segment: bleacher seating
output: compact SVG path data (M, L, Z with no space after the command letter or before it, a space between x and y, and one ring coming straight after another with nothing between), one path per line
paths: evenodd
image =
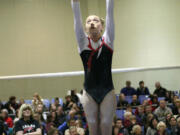
M129 104L132 102L132 96L126 96L125 99Z
M160 100L164 100L166 98L164 97L158 97L158 103Z
M48 108L49 108L51 103L50 103L49 99L43 99L43 103L47 109Z
M123 119L124 117L125 110L121 109L122 110L116 110L116 114L117 118Z
M140 95L138 98L138 99L140 103L141 104L142 104L144 100L149 100L150 99L148 95Z
M25 100L25 103L28 104L32 104L32 100Z
M59 98L59 102L62 107L63 104L63 99L61 98ZM52 98L51 101L52 105L54 102L54 98Z

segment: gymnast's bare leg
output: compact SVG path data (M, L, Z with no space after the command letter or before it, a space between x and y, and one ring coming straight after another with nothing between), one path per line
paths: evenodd
M112 127L113 117L115 113L116 107L116 100L115 96L114 91L109 92L106 96L103 101L100 105L97 104L89 94L85 91L83 91L83 94L80 100L83 106L86 116L88 124L89 130L90 135L111 135L112 131ZM108 107L108 111L107 109Z
M80 97L80 102L82 103L84 111L85 111L86 117L88 124L89 131L90 135L97 135L101 135L97 133L99 133L99 123L98 119L99 121L98 115L99 109L97 104L89 94L88 96L88 94L84 89L82 97Z
M114 91L112 91L108 93L104 99L100 106L100 123L101 135L111 135L112 133L112 124L114 116L116 109L116 100L115 96Z

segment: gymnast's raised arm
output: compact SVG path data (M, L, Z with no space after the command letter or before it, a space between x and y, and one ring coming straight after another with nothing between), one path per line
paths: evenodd
M105 41L113 50L114 35L114 12L113 14L114 6L114 0L106 0L106 20L105 31L103 36L105 37Z
M78 40L78 43L80 51L82 51L84 47L86 40L87 40L86 35L83 28L82 19L80 9L80 4L79 0L71 0L72 9L74 14L74 26L77 42Z

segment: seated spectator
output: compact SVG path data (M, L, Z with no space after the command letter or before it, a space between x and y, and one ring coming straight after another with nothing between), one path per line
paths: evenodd
M71 96L69 95L65 97L65 103L63 103L63 109L65 112L69 112L71 108L74 103L72 100Z
M75 102L72 106L71 110L74 110L76 113L77 114L81 113L80 109Z
M34 93L32 103L33 110L36 110L36 108L38 105L39 104L43 104L43 100L39 95L38 93Z
M169 101L167 102L172 103L173 103L175 97L177 99L180 98L176 95L175 94L173 91L170 91L169 97L170 97Z
M56 107L56 108L60 106L61 106L59 100L58 96L57 98L56 96L54 99L54 104Z
M175 101L175 105L172 106L172 111L174 115L179 115L180 113L180 99L176 99Z
M169 135L166 131L166 124L164 122L160 121L157 126L157 133L154 135Z
M16 97L15 96L11 96L9 99L9 101L5 104L4 108L7 109L9 114L15 114L16 111L19 107L18 103L16 101Z
M137 95L133 95L132 98L131 106L136 106L140 105L140 103L137 99Z
M45 122L41 120L41 115L38 113L34 113L33 117L34 119L34 120L38 121L39 124L42 132L42 135L46 134L46 130L45 126L46 126Z
M76 127L82 129L85 134L85 128L84 130L83 125L82 120L78 119L77 119L75 123L76 123Z
M47 115L47 118L45 128L46 132L47 132L52 128L50 127L54 127L53 118L51 113Z
M136 118L135 114L134 116L133 114L130 118L130 124L131 122L129 129L128 127L128 132L131 133L133 127L138 124Z
M50 112L55 112L57 109L57 107L53 104L51 104L50 107Z
M155 116L151 113L148 113L143 119L145 124L144 125L144 130L147 131L147 129L150 125L151 121L154 117Z
M158 99L157 95L150 95L150 99L148 103L151 105L152 105L152 110L154 113L154 111L159 105Z
M155 135L157 132L157 128L158 120L155 116L151 121L150 124L147 129L146 134L147 135Z
M169 103L171 102L171 93L173 92L169 91L166 91L165 101Z
M112 131L112 135L119 135L119 128L115 125L114 127L113 125Z
M150 95L150 93L148 88L144 86L144 81L140 81L139 83L139 87L137 89L137 93L138 97L140 95Z
M63 107L62 106L58 106L57 109L56 114L57 112L57 119L58 125L59 125L63 124L66 120L66 116L63 110Z
M77 104L79 101L79 99L77 95L76 94L76 90L74 89L75 90L71 90L71 97L73 102Z
M0 116L0 135L1 135L5 134L3 135L7 134L8 129L7 125L4 124L4 120L1 114Z
M123 126L122 121L121 119L117 119L115 122L115 126L113 128L113 135L129 135L128 130Z
M64 134L66 135L84 135L84 133L78 133L77 127L73 126L69 128L69 133Z
M131 82L130 81L126 81L126 87L122 88L120 93L122 93L126 96L131 96L135 94L136 94L136 90L132 87L131 86Z
M20 107L19 114L19 119L16 123L14 128L15 134L16 135L21 135L30 133L32 134L41 135L41 131L40 126L38 122L39 121L34 120L33 115L33 111L30 105L26 104L24 104Z
M175 95L171 97L172 99L172 104L171 107L170 105L171 109L176 106L176 100L180 98L179 97Z
M125 128L129 128L131 126L131 122L130 119L132 115L132 113L127 111L127 112L124 113L124 117L123 124Z
M4 107L4 106L1 100L0 101L0 112Z
M139 105L141 106L138 106L135 112L136 120L137 118L137 123L142 126L143 124L144 126L144 122L143 119L145 116L144 110L144 106L143 105Z
M19 113L19 109L17 109L15 115L15 117L13 121L14 125L19 119L19 115L18 117Z
M76 127L81 128L83 128L82 120L78 119L74 122L76 123Z
M169 125L171 126L167 127L167 130L168 134L173 135L178 135L178 130L177 123L175 117L171 117L169 121Z
M119 97L118 104L117 102L117 107L125 107L129 104L128 103L125 99L125 97L123 93L121 93Z
M170 108L166 106L166 104L165 100L161 100L160 102L160 106L154 111L154 113L157 117L159 121L161 121L165 122L166 120L166 114L171 113L172 113L172 112Z
M132 135L143 135L142 132L141 126L139 125L134 125L132 129L132 133L131 131Z
M47 118L47 116L45 112L44 113L45 109L45 108L43 104L38 104L36 108L35 113L38 113L40 115L41 121L43 121L44 122Z
M7 128L12 128L13 126L13 122L12 118L8 116L8 110L6 109L4 109L1 111L2 115L2 116L6 125L9 127Z
M140 123L142 123L145 127L145 129L148 125L148 122L150 122L150 120L148 116L148 115L152 116L150 115L154 116L152 114L152 109L151 105L147 105L146 107L145 105L144 112L143 114L145 115L140 116L141 120L141 121L138 119L136 120L140 121Z
M177 125L178 131L178 135L180 135L180 117L177 117Z
M23 104L25 104L25 101L22 97L19 101L19 107Z
M52 120L54 124L54 127L58 127L59 126L58 121L57 115L56 111L53 111L49 113L52 115Z
M145 109L144 111L144 106L142 105L140 105L136 108L135 115L140 115L138 114L142 115L140 114L144 115Z
M151 105L147 105L146 107L145 105L145 115L149 115L147 114L152 113L152 106Z
M150 105L148 100L147 99L143 101L142 105L145 106Z
M69 128L65 131L65 135L71 135L71 129L72 127L77 130L75 131L80 135L84 135L85 133L84 134L84 129L82 128L80 128L76 126L76 123L75 118L74 120L73 118L69 120L68 124Z
M126 112L131 112L133 115L133 110L131 105L129 103L126 108Z
M167 90L161 86L160 82L156 82L155 85L156 88L153 94L158 96L159 97L166 97L166 94Z
M47 134L48 135L60 135L57 128L53 127L51 127Z
M173 117L173 114L172 113L168 113L167 115L166 113L166 119L165 123L168 128L170 126L169 122L171 117Z

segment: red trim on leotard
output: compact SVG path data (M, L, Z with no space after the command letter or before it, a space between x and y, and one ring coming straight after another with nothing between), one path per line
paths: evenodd
M89 72L91 70L92 62L92 58L95 52L97 52L101 47L102 49L103 44L104 45L111 51L112 54L113 52L113 50L104 42L104 38L102 38L102 42L100 46L96 49L93 48L91 44L90 38L88 36L89 43L88 48L92 50L92 51L89 58L87 63Z
M112 52L110 53L113 53L113 49L107 45L104 41L104 36L102 39L103 44Z
M88 36L89 43L88 47L90 48L88 49L92 49L91 50L96 52L97 51L102 47L104 42L102 42L100 46L98 48L94 49L91 44L90 38ZM102 41L103 41L103 40L102 39Z
M90 38L88 36L88 39L89 43L88 48L92 50L96 50L94 48L93 49L90 41Z

